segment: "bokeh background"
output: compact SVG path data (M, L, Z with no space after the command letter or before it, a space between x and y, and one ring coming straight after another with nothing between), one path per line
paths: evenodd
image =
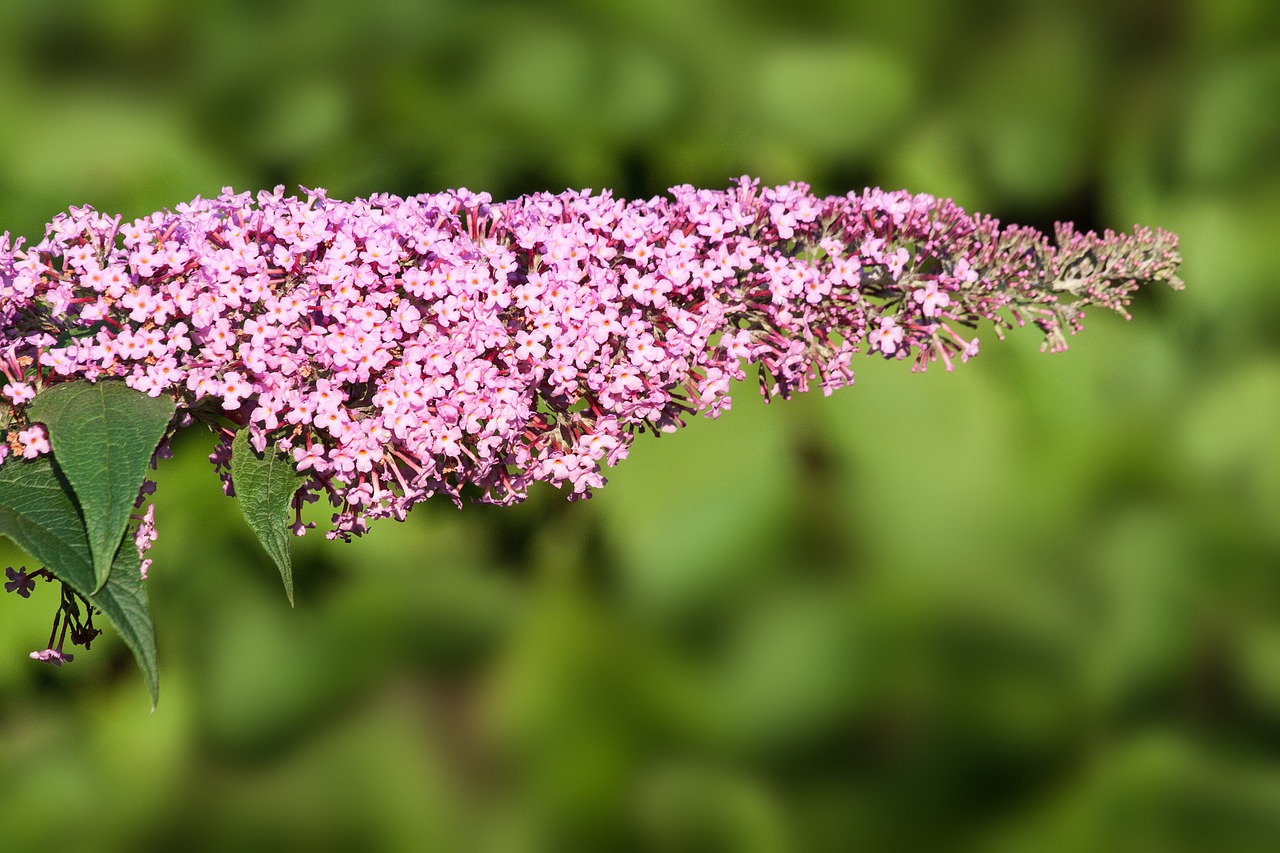
M0 846L7 850L312 849L797 851L814 850L1272 850L1280 846L1280 282L1280 5L1262 0L1090 0L1076 3L651 0L641 3L364 0L201 2L57 0L7 3L0 33L0 229L34 238L59 210L86 203L133 218L224 187L326 186L334 197L466 187L497 196L589 186L647 198L678 182L720 188L742 173L837 194L870 184L950 196L967 208L1043 227L1062 217L1092 228L1157 225L1181 232L1188 290L1143 293L1130 322L1097 312L1066 354L1042 355L1033 334L985 338L981 357L950 375L865 359L855 388L766 406L744 386L731 413L658 440L644 436L593 500L572 505L548 486L509 510L432 503L348 546L314 535L295 543L296 610L210 469L205 437L187 435L161 470L150 594L160 641L162 695L154 717L127 650L112 634L60 671L26 658L45 642L56 595L0 596ZM3 542L0 565L24 560Z

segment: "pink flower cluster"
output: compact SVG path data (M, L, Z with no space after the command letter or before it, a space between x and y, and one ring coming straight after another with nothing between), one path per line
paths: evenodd
M248 427L259 451L270 444L290 454L309 480L298 499L326 493L336 508L334 536L361 533L368 518L403 517L411 505L435 493L499 503L518 502L533 481L547 481L579 498L605 482L600 469L623 458L636 431L672 431L692 412L715 416L730 406L730 384L755 363L765 399L820 384L826 394L853 381L851 358L860 351L911 361L918 370L939 359L950 369L978 351L970 331L982 319L1007 327L1034 321L1059 349L1090 303L1123 311L1136 287L1158 280L1179 287L1175 236L1138 228L1133 235L1080 233L1062 224L1054 237L967 214L949 200L874 189L821 199L800 183L766 189L746 177L724 192L676 186L669 197L632 202L590 192L534 195L500 203L465 189L404 199L386 194L343 203L316 189L301 199L276 191L196 200L127 224L86 207L58 216L35 246L0 238L0 429L8 429L8 451L30 457L49 449L42 430L24 420L24 406L44 385L119 376L140 392L177 398L182 426L198 420L216 426L226 439L214 462L226 463L232 427Z

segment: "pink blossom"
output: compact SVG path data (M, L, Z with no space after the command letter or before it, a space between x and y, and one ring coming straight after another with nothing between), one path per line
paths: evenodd
M10 401L13 405L20 405L32 399L35 395L35 391L30 384L19 382L5 384L3 387L3 393Z
M890 317L881 317L877 328L871 331L868 336L869 345L874 349L878 349L886 355L892 355L896 352L904 337L904 330L896 324L895 318Z
M146 581L152 561L146 557L146 553L157 538L157 532L155 524L155 504L150 504L142 517L135 517L134 542L140 561L140 571L142 579ZM154 491L154 482L146 481L152 485L151 491Z
M18 432L17 440L22 449L22 458L32 459L40 455L49 453L51 449L48 440L46 430L42 424L36 424Z
M764 395L785 397L816 382L826 394L852 383L855 353L907 359L920 371L940 359L948 369L978 352L973 323L1039 327L1050 349L1061 349L1089 304L1124 311L1137 287L1157 281L1180 287L1175 236L1139 227L1132 235L1081 233L1064 224L1052 236L968 214L949 200L878 189L819 198L800 182L770 188L744 177L726 191L674 187L668 197L631 201L585 192L531 195L504 202L464 190L404 198L384 194L343 203L319 190L224 193L126 224L82 206L61 214L33 246L0 236L0 414L12 427L0 454L49 452L42 426L27 423L24 404L42 386L70 380L122 379L138 390L176 399L181 424L209 424L225 440L211 456L229 494L229 442L236 429L248 428L253 447L287 450L307 479L302 499L325 495L335 507L336 536L359 534L374 517L402 518L413 504L440 492L458 501L464 488L488 502L521 501L532 482L545 481L580 499L605 483L602 468L624 459L637 432L675 430L696 412L714 417L730 407L733 384L757 364ZM153 535L150 514L138 528Z
M945 292L939 290L937 281L927 281L924 287L914 290L912 294L912 301L920 305L922 313L926 318L932 318L938 316L939 312L951 304L950 296Z
M56 666L61 666L64 662L69 663L74 660L74 655L69 653L64 653L60 649L48 648L43 650L30 652L30 657L35 660L53 663Z

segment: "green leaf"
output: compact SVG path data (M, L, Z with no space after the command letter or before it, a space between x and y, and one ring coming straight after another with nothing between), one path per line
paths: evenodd
M264 454L258 454L250 443L248 428L239 431L232 443L231 476L239 505L248 524L279 569L291 607L294 602L292 573L289 544L290 536L290 510L293 497L306 478L298 473L289 455L269 446Z
M56 462L74 490L88 536L95 593L106 581L152 456L175 411L175 401L165 396L153 398L118 381L109 380L92 383L79 381L53 385L36 396L28 407L29 420L45 424Z
M55 575L85 597L112 622L135 657L150 691L153 712L158 698L158 672L154 627L141 578L137 550L129 542L115 554L106 583L98 589L86 528L70 483L50 456L28 460L10 458L0 466L0 535L8 536Z

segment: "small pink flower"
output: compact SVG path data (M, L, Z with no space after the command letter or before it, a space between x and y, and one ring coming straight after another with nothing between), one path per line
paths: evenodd
M879 327L868 334L868 341L873 349L878 349L886 355L891 355L895 353L902 342L904 333L902 328L898 326L893 317L882 317L879 322Z
M903 247L899 247L886 259L886 263L894 280L898 280L902 274L911 257L910 253Z
M64 662L69 663L73 661L74 655L52 648L48 648L43 650L31 652L30 657L36 660L48 662L60 667Z
M14 405L20 405L32 399L35 395L34 389L30 384L16 382L3 385L3 395L9 399Z
M238 410L242 405L242 398L249 395L252 391L252 387L246 383L241 375L233 372L229 374L224 378L220 392L223 399L222 404L223 409L229 411Z
M946 293L938 290L938 285L936 281L929 281L924 288L916 289L912 295L912 300L920 305L924 316L930 318L936 317L941 309L948 307L951 303L951 297Z
M43 454L49 453L51 449L45 428L42 424L37 424L18 432L18 441L23 447L22 455L25 459L32 459Z

